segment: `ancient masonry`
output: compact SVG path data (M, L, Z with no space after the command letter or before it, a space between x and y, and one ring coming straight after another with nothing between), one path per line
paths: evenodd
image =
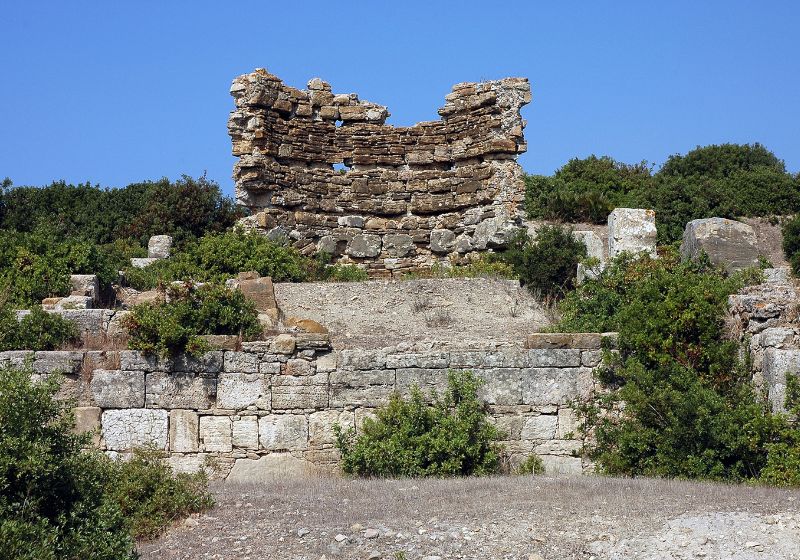
M138 446L153 445L170 453L170 461L178 470L193 471L212 459L222 475L240 481L278 474L336 470L338 454L334 446L333 424L357 427L396 390L407 396L414 383L425 391L446 389L448 370L473 370L485 383L480 392L497 424L504 430L512 462L518 463L533 452L539 455L550 473L581 473L587 466L578 455L583 443L570 402L587 398L594 389L592 370L600 364L603 338L613 345L614 335L586 334L533 334L517 348L491 349L467 348L445 351L410 352L396 348L332 351L327 333L283 333L261 341L241 343L240 350L216 350L199 357L180 355L166 359L133 351L13 351L0 353L0 365L31 363L36 376L64 373L59 397L74 399L79 430L94 432L96 445L112 454L123 454Z
M307 91L291 88L262 68L252 73L235 78L230 91L237 105L227 122L235 156L240 157L234 169L238 202L252 211L245 223L277 237L287 237L302 253L328 252L339 262L362 264L372 276L388 276L399 272L428 267L440 260L463 262L477 252L506 244L520 221L524 191L523 172L515 158L526 150L520 109L532 99L527 79L513 78L477 83L456 84L438 113L442 119L402 128L384 124L389 114L386 107L358 99L357 94L334 94L329 84L317 78L310 80Z

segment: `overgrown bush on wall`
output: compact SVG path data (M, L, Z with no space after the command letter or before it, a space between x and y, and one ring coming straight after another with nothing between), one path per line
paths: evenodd
M141 290L154 288L161 284L173 281L221 282L243 271L255 271L264 276L271 276L274 281L302 281L308 279L318 264L302 255L294 249L272 241L257 232L230 231L225 233L209 234L188 244L181 250L176 252L168 259L160 260L140 270L129 266L125 271L126 282L133 287Z
M210 349L200 335L239 335L246 339L256 338L262 330L254 304L240 290L232 290L218 284L207 284L197 287L190 283L182 285L172 285L167 288L166 302L146 302L133 307L130 314L123 319L123 325L129 332L129 348L164 355L185 352L198 354Z
M578 263L587 256L586 246L574 237L567 227L545 225L538 229L534 238L521 231L512 241L507 249L501 254L501 258L512 267L520 282L532 292L547 297L560 297L574 287Z
M60 383L56 375L32 382L32 370L16 368L0 368L0 549L3 558L19 560L120 560L136 558L134 537L152 537L163 531L170 521L211 506L212 500L206 489L204 475L186 475L174 477L168 467L148 454L143 458L137 455L130 463L115 463L98 451L89 450L90 436L73 434L74 421L67 404L53 399Z
M786 258L790 263L793 271L795 275L800 275L800 215L796 215L785 223L782 227L783 242L783 250Z
M58 315L48 313L40 307L34 307L19 320L15 311L8 305L0 304L0 351L21 350L55 350L61 348L64 344L78 340L78 332L76 326L70 321Z
M675 251L667 251L658 259L624 256L610 263L598 279L588 280L562 302L563 319L557 329L578 332L619 331L619 355L609 357L609 367L599 376L610 392L598 394L594 402L580 409L587 423L585 429L593 432L597 442L588 451L603 471L612 474L698 478L736 481L760 479L777 442L788 442L798 434L783 416L772 414L764 398L751 388L748 368L739 360L737 344L725 336L723 321L728 296L742 286L742 276L727 277L706 261L682 262Z
M530 217L568 221L605 222L611 209L622 206L643 207L655 210L660 244L669 244L681 238L686 223L694 219L718 216L728 218L793 213L800 210L800 177L788 173L783 162L761 144L749 145L725 144L699 147L683 155L671 155L658 172L651 175L649 166L644 162L633 165L624 164L607 157L591 157L571 160L551 177L529 176L526 180L526 207Z
M377 410L375 419L366 418L358 436L353 429L344 431L341 426L335 424L336 444L341 453L344 472L361 476L443 476L484 475L496 472L499 466L499 449L496 443L501 435L496 427L489 422L486 405L477 398L479 380L470 372L450 372L448 376L448 389L440 396L434 393L429 403L417 386L412 388L410 398L406 399L395 393L387 405Z

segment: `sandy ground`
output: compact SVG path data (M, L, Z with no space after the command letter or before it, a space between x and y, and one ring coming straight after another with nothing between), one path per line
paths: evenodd
M467 346L472 345L522 346L527 335L540 330L550 323L547 313L531 294L516 281L488 278L470 278L460 279L437 278L431 279L386 281L382 280L353 283L327 283L275 284L276 298L284 316L314 319L329 328L334 348L380 348L404 342L412 344L436 342L442 345Z
M510 477L439 480L389 480L297 479L247 486L224 484L215 487L218 505L204 515L193 517L155 542L140 544L143 560L168 559L351 559L430 560L452 558L522 560L629 558L666 559L683 558L787 560L800 557L800 491L673 481L616 479L586 476L574 478Z

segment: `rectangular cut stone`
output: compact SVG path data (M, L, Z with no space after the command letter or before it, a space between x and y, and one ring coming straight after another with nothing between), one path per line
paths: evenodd
M76 374L80 372L83 360L83 353L70 351L37 351L34 358L33 369L35 373L45 374L49 373Z
M558 416L554 415L537 415L525 419L521 435L522 440L551 440L555 437L558 424Z
M174 452L187 453L193 453L198 451L199 420L196 412L190 410L174 409L169 412L169 436L170 450Z
M555 348L568 349L572 348L591 349L599 349L601 342L601 333L535 333L528 336L526 340L525 348L530 349L544 349Z
M418 354L402 353L404 354L389 354L386 358L386 367L391 369L398 368L414 368L419 367L418 362Z
M431 391L435 391L440 395L447 389L448 373L448 369L431 369L403 368L396 371L397 389L402 395L406 396L410 393L411 387L415 385L427 396Z
M330 374L330 407L365 406L372 407L385 404L395 389L395 370L361 371L346 371L338 370Z
M145 402L147 407L172 408L205 409L211 408L215 400L216 390L216 378L202 377L192 373L170 373L156 372L146 375L146 397Z
M595 367L599 365L602 360L603 351L599 350L583 350L581 354L581 365L587 367Z
M129 371L97 369L93 371L90 386L93 400L96 405L102 408L143 408L145 404L145 373L141 371Z
M476 372L478 376L484 383L478 390L478 396L489 404L500 405L517 405L522 403L522 370L514 368L497 368L495 369L479 370Z
M172 359L161 357L156 354L148 353L136 350L124 350L119 352L120 360L120 369L128 371L170 371L172 368Z
M472 351L458 352L454 351L450 353L451 358L451 362L450 366L455 369L477 368L483 365L484 352Z
M314 375L316 372L315 364L309 360L299 359L289 359L282 367L281 373L284 375L297 376L303 376Z
M100 442L101 415L102 411L99 407L89 406L91 407L78 407L73 410L75 421L74 433L81 434L86 433L90 433L92 438L92 443L95 447L99 447Z
M240 410L252 407L262 410L270 410L271 405L270 376L256 373L223 373L218 376L216 404L218 408Z
M309 444L312 446L318 446L326 444L331 444L335 442L335 436L333 428L336 423L345 431L351 427L355 427L355 415L353 411L345 411L328 410L313 413L309 415Z
M566 405L558 408L558 427L555 437L559 439L574 439L580 437L579 428L579 420L578 416L574 410Z
M483 364L483 368L521 368L528 366L528 356L526 352L519 350L510 349L484 353Z
M764 350L762 370L764 379L767 385L768 398L772 407L773 412L785 412L787 374L797 376L800 372L800 349L781 349L769 347Z
M255 416L242 416L233 418L232 423L232 444L234 448L256 450L259 446L259 437L258 418Z
M536 349L534 350L528 350L528 366L535 368L564 368L577 367L581 365L581 350L577 349Z
M330 352L331 353L324 354L317 357L316 362L316 368L317 372L330 372L335 371L336 367L337 357L336 353Z
M361 370L379 370L386 367L387 356L383 351L359 350L342 350L340 353L339 367L342 369Z
M223 370L223 351L211 351L199 356L193 356L189 354L180 354L174 357L172 370L178 372L211 373L216 373Z
M276 410L297 409L320 409L328 407L328 390L327 386L313 385L287 385L285 386L276 386L272 388L272 409Z
M642 252L646 253L652 257L656 258L656 248L657 234L655 222L655 211L647 209L616 208L608 215L608 252L609 258L613 258L624 252L635 254Z
M264 416L259 418L259 438L261 448L269 450L282 450L305 449L308 445L308 423L305 415L297 415L285 414Z
M200 446L201 450L211 452L228 452L232 451L232 431L231 418L226 416L201 416L199 419L199 432Z
M34 360L34 351L17 350L15 351L8 351L0 352L0 367L11 367L20 368L29 363L32 365Z
M522 402L533 406L564 405L575 399L585 399L592 390L592 371L587 368L527 368L522 370Z
M57 312L54 312L73 323L81 333L88 333L94 335L101 335L105 333L114 314L114 310L104 309L65 309Z
M138 409L105 410L102 414L101 419L103 440L107 449L114 451L128 451L134 448L152 445L157 449L166 450L168 438L168 413L164 410Z
M450 365L450 354L446 352L427 352L425 353L420 353L417 358L418 366L416 367L432 369L448 368Z
M224 355L224 372L247 373L259 373L259 358L258 354L246 352L226 351Z

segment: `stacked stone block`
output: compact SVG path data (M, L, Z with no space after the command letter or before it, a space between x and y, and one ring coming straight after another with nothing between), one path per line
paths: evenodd
M166 359L136 351L102 352L0 352L0 365L31 363L36 376L64 373L59 397L74 399L79 429L96 432L96 444L110 454L125 454L135 447L150 445L169 452L172 463L179 469L194 470L213 458L223 477L232 472L235 479L252 478L278 465L283 470L335 469L338 455L334 445L333 424L358 427L396 391L406 396L416 384L426 393L445 391L449 370L471 370L482 379L481 397L488 403L492 417L505 433L512 461L520 461L533 452L540 455L551 472L581 473L586 465L575 454L582 444L570 402L588 397L594 389L592 372L601 360L601 335L531 335L524 348L483 349L469 348L445 351L408 351L395 348L332 351L326 333L281 334L267 340L242 344L242 350L211 351L199 357L180 355Z
M235 156L240 157L234 168L237 199L253 213L245 222L275 238L285 238L306 254L322 251L332 254L337 261L362 264L374 277L426 267L440 259L465 260L473 253L505 244L518 223L524 194L523 173L515 157L526 150L520 108L532 100L528 80L519 78L455 85L439 112L443 119L402 128L386 125L387 107L361 100L354 94L334 94L329 84L317 78L310 81L306 90L291 88L262 68L252 73L235 78L230 91L237 105L227 122Z

